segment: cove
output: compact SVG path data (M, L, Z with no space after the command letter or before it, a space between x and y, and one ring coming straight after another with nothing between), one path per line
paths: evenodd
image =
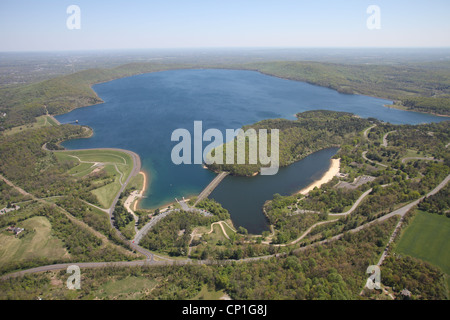
M267 222L262 209L265 201L272 199L275 193L285 196L295 193L306 187L323 176L330 166L330 160L337 152L339 148L328 148L312 154L305 158L286 167L280 168L277 174L272 176L239 177L233 176L226 177L217 188L213 191L209 197L214 199L222 204L232 215L233 223L238 226L244 226L251 234L259 234L263 231L269 229Z
M78 109L56 117L62 124L78 120L80 125L87 125L94 129L93 138L65 141L62 146L71 149L110 147L128 149L140 155L143 169L149 174L150 184L140 205L144 208L155 208L173 202L175 198L197 195L215 177L214 173L204 169L199 165L174 165L171 160L171 151L175 143L171 141L171 134L175 129L186 128L192 132L194 121L202 121L205 129L212 128L219 129L225 134L225 129L237 129L264 119L275 118L295 119L294 114L305 111L321 109L350 112L365 118L372 117L396 124L413 124L442 121L447 119L430 115L386 108L391 101L366 96L341 94L333 90L300 82L272 77L253 71L210 69L195 70L174 70L133 76L95 85L93 89L105 103ZM228 208L237 227L241 225L253 233L258 233L266 229L260 206L249 197L240 200L234 191L244 182L236 177L227 177L211 196L215 198ZM300 189L324 170L316 158L317 166L304 169L300 162L295 164L299 175L296 189ZM324 153L320 157L326 167L333 153ZM253 187L266 192L267 184L255 179L261 182ZM279 184L284 185L285 181L279 177ZM283 193L283 189L275 192L270 193Z

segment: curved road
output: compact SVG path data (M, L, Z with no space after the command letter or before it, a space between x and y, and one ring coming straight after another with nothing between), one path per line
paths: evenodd
M250 262L260 260L269 259L274 257L278 257L288 254L286 253L263 256L236 260L226 260L222 261L202 260L194 262L188 259L181 260L155 261L154 259L148 260L141 260L122 262L108 262L86 263L72 263L43 266L26 270L16 272L5 275L0 278L2 280L27 274L56 270L66 269L69 265L77 265L81 268L98 268L114 266L127 267L127 266L162 265L171 265L176 264L180 265L193 264L214 264L240 262ZM403 217L409 210L415 206L426 197L433 195L441 190L450 180L450 175L448 175L437 187L424 196L390 213L356 228L348 231L348 232L353 233L357 232L375 223L383 221L397 215ZM302 251L320 245L341 239L344 235L344 232L329 239L323 240L294 250L295 252Z

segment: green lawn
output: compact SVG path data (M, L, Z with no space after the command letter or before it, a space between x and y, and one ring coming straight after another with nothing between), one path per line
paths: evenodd
M204 285L201 290L197 295L197 296L190 300L219 300L225 296L228 296L222 291L224 290L216 291L210 291L206 285Z
M235 230L231 229L229 226L229 225L232 226L232 222L231 220L227 220L226 223L223 224L225 232L226 232L229 237L233 236L232 235L236 233Z
M450 275L450 243L449 239L450 231L450 218L436 214L432 214L427 212L418 211L413 220L403 233L397 245L396 250L398 253L412 256L421 259L441 268L447 275Z
M94 182L94 186L98 183L99 187L91 192L97 197L99 202L103 208L109 208L114 198L120 189L122 183L124 183L131 172L133 167L133 162L131 157L127 154L120 151L110 150L94 150L56 152L55 155L61 161L74 161L79 164L71 169L67 172L77 177L82 177L87 175L97 168L93 165L96 163L102 167L106 172L114 177L114 182L103 186L101 181Z
M95 295L101 299L109 299L107 300L116 299L124 300L131 299L139 299L144 297L146 293L150 292L154 288L157 283L155 280L141 277L132 276L116 281L111 281L104 284L98 289Z
M142 174L138 174L132 178L127 186L126 190L132 189L141 190L142 190L144 181L144 178Z
M91 173L93 170L94 169L93 164L89 163L80 163L79 165L69 170L68 173L73 175L76 177L82 177L87 175Z
M18 223L16 227L24 228L23 235L22 237L17 237L7 231L0 232L0 265L9 262L41 257L46 257L50 259L55 258L61 258L64 256L69 256L62 241L56 238L51 235L51 225L48 219L44 217L34 217Z
M4 131L5 136L6 135L10 135L27 130L39 128L47 126L57 126L57 123L55 123L52 118L45 115L42 116L36 117L36 122L34 123L20 126L11 128L11 129Z

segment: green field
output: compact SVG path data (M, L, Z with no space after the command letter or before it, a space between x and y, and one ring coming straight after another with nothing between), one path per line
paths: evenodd
M401 254L408 255L421 259L441 268L447 275L450 275L450 242L447 240L450 233L450 219L445 216L443 216L422 211L418 211L413 220L403 233L396 247L396 252Z
M50 117L45 115L37 117L36 118L36 122L34 123L24 125L20 126L14 127L4 132L5 135L10 135L18 133L26 130L35 129L47 126L55 126L59 125Z
M17 227L24 228L23 235L16 236L7 231L2 231L0 234L0 266L8 262L43 257L50 259L55 258L61 258L68 255L66 250L62 241L56 238L51 235L51 225L48 219L44 217L33 217L17 224Z
M70 169L68 173L78 178L86 176L98 170L105 170L109 175L113 177L114 182L106 185L102 185L102 180L98 181L99 188L92 190L92 192L98 199L103 208L109 208L114 198L131 172L133 167L133 160L129 155L123 152L112 150L87 150L85 151L74 151L56 152L55 154L59 161L74 161L78 164Z
M227 296L225 292L222 290L218 291L212 290L214 291L210 291L206 285L204 285L199 293L192 299L190 300L220 300Z
M142 298L157 285L157 281L147 278L130 276L120 280L116 281L111 281L104 284L98 289L95 295L101 299L117 299L124 300L133 299L133 300Z

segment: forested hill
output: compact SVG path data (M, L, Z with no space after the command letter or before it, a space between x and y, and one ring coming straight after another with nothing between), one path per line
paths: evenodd
M297 120L275 119L264 120L249 126L243 127L243 131L252 128L258 132L259 129L268 129L269 137L271 129L279 129L279 160L280 166L286 166L296 161L300 160L313 153L322 149L335 146L340 146L342 143L350 141L355 144L358 142L358 134L377 120L373 119L363 119L349 113L321 110L309 111L297 114ZM246 164L239 165L215 164L208 165L208 168L214 171L229 171L232 175L245 176L251 176L256 172L260 172L261 164L248 164L248 141L246 147ZM235 163L237 163L237 141L235 138ZM226 144L223 149L224 154L226 154Z
M439 62L423 64L399 65L392 66L386 65L367 65L337 64L313 62L269 62L249 64L245 67L266 74L288 79L307 82L312 84L330 88L342 93L368 95L397 101L395 105L409 110L450 116L450 62Z
M12 88L0 88L0 132L12 127L35 122L35 117L46 114L47 110L52 115L65 113L79 107L101 103L102 101L90 87L95 84L133 75L167 70L193 68L221 68L251 70L283 78L300 81L331 88L343 93L368 95L394 100L406 109L437 114L450 115L450 62L437 62L433 63L389 66L385 65L359 65L310 62L276 62L233 64L219 64L209 63L205 65L200 62L195 64L174 64L132 63L110 69L90 69L40 82Z
M73 74L52 79L15 88L0 88L0 114L6 113L6 117L0 117L0 132L11 127L17 126L34 122L36 117L46 114L47 110L52 115L63 114L77 108L97 104L103 102L92 89L91 86L98 83L110 81L116 79L139 74L175 69L181 69L189 67L181 64L173 65L167 65L143 63L133 63L110 69L91 69L78 72Z

